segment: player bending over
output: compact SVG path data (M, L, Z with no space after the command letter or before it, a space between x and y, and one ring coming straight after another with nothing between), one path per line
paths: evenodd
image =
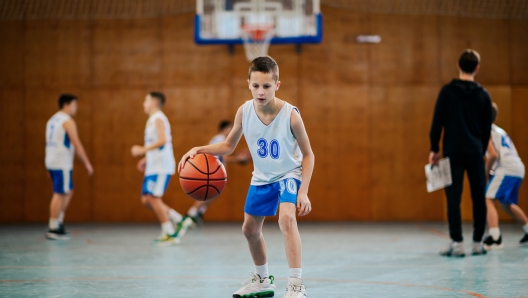
M218 199L216 198L208 201L196 201L188 211L187 216L191 218L195 224L200 225L203 223L203 217L211 203ZM233 127L232 121L224 120L219 123L218 130L218 134L213 137L209 143L210 145L219 143L225 141L227 137L231 131ZM233 162L244 164L251 158L248 152L242 152L236 155L218 156L217 157L220 161L225 164Z
M519 189L525 174L525 169L523 164L517 153L516 148L506 132L495 124L492 124L491 136L487 150L487 154L486 171L487 175L492 175L488 182L486 191L487 205L487 221L489 228L489 236L485 237L484 244L487 249L499 249L503 247L499 226L497 211L494 204L494 200L498 200L501 208L517 220L523 224L524 236L520 241L520 245L528 245L528 219L526 215L518 205L518 195ZM498 106L493 102L492 109L493 122L495 122L498 115Z
M311 211L311 204L308 198L308 190L314 166L314 157L304 125L298 110L290 104L276 97L275 93L280 86L278 65L271 57L259 57L252 61L249 69L248 82L253 98L237 109L233 129L225 141L217 144L193 148L181 158L178 169L182 169L187 159L199 153L205 153L218 156L229 155L234 151L243 133L248 144L254 165L254 170L244 209L245 215L242 229L248 243L255 267L255 271L250 282L234 293L233 297L273 297L275 288L274 279L268 272L266 247L262 231L262 227L266 216L274 216L279 206L279 225L285 241L286 254L289 266L289 278L285 297L306 298L306 291L301 278L301 266L302 252L300 235L297 227L296 212L302 217Z
M134 157L145 155L146 156L139 161L137 166L138 170L145 173L141 199L143 204L154 212L160 221L162 230L161 235L152 242L153 246L170 246L178 243L188 227L193 222L189 219L187 222L182 220L182 216L177 212L165 204L162 199L171 177L175 171L175 161L173 153L172 140L170 124L162 109L165 102L165 97L163 93L159 92L150 92L145 98L143 105L144 111L149 117L146 124L144 146L135 145L131 148L131 152Z
M69 94L62 94L59 98L59 111L52 116L48 121L46 127L46 143L45 164L53 183L53 194L50 206L50 211L49 228L46 234L46 238L56 240L68 240L69 236L64 227L63 222L65 214L73 194L73 182L72 177L74 153L76 152L78 156L84 164L89 175L93 175L93 168L88 158L78 135L76 124L72 117L76 114L78 107L77 96Z

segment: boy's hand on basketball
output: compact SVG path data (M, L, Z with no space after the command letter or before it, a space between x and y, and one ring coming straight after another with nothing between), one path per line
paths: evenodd
M198 152L198 147L194 147L196 148L193 148L184 155L180 161L178 165L178 173L180 173L184 166L186 161L190 158L192 159Z
M297 202L298 217L299 216L304 216L311 212L311 209L312 211L311 203L307 195L307 194L302 193L298 193Z
M433 165L437 165L439 162L440 158L440 154L436 152L431 151L429 157L429 164Z
M131 152L132 156L137 157L145 154L146 152L145 147L143 146L135 145L131 148Z

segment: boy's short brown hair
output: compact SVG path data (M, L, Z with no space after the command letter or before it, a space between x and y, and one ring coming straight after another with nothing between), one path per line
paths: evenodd
M476 71L477 66L480 64L480 56L478 52L474 50L470 49L467 49L462 52L458 62L459 66L463 73L472 74Z
M279 70L277 62L272 58L268 56L264 56L262 57L258 57L253 60L250 65L248 74L248 78L249 80L252 72L272 73L273 79L278 82L279 74Z
M496 122L495 121L498 115L498 105L494 102L492 102L492 122Z

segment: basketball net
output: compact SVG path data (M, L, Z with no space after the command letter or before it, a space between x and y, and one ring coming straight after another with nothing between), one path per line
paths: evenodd
M242 26L242 37L246 54L248 61L252 61L254 59L258 57L267 56L269 46L270 42L274 35L274 29L272 25L263 25L259 26Z

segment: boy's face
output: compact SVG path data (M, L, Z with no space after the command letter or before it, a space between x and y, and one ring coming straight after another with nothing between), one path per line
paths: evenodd
M273 77L273 73L266 73L255 71L257 72L251 72L249 81L248 79L249 89L251 90L252 94L254 100L258 106L265 106L271 102L275 97L275 92L279 89L280 85L280 81L275 81Z
M232 125L228 125L230 126L226 126L221 132L223 135L228 136L231 131L233 127Z
M65 104L64 105L64 109L66 109L68 114L71 116L75 116L77 112L78 108L78 104L77 100L74 100L69 103Z
M158 104L157 100L151 97L150 94L147 94L143 103L144 111L145 113L149 114L152 110L156 108Z

